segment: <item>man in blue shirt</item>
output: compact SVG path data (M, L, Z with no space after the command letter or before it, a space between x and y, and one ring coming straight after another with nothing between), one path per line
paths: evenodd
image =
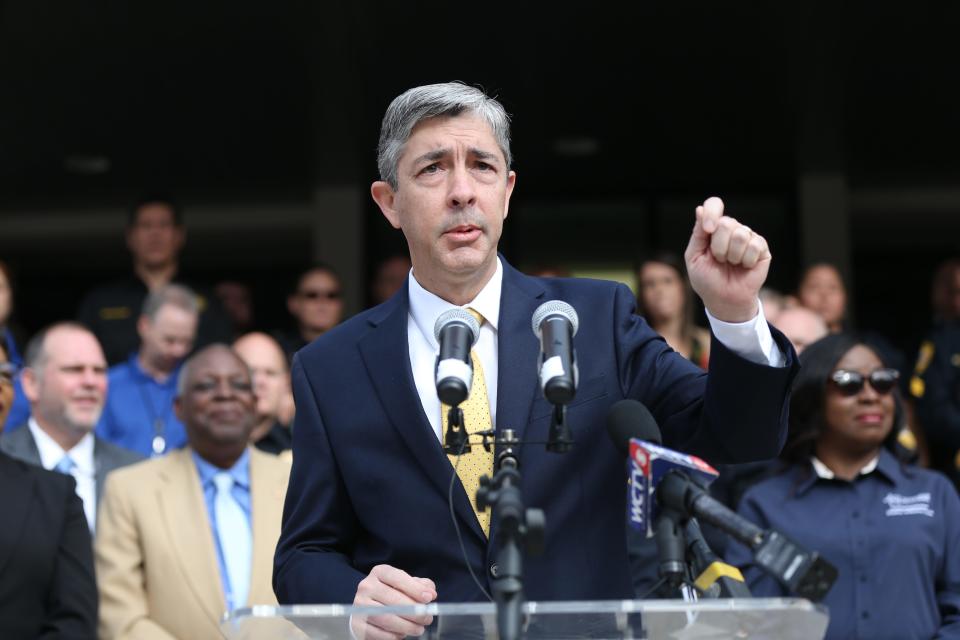
M230 348L213 344L186 361L179 379L175 411L186 426L189 448L121 470L109 476L100 513L96 564L101 601L99 637L203 638L219 637L219 621L225 611L256 604L277 604L270 583L273 553L279 534L282 504L289 474L289 463L279 457L253 450L247 443L256 420L256 402L249 369Z
M193 348L198 322L198 305L196 296L190 289L177 285L168 285L147 296L137 327L141 340L139 351L131 355L127 362L110 368L108 376L110 390L102 417L96 429L97 435L105 440L147 456L158 456L187 444L183 425L174 414L173 401L176 394L177 375L182 361Z

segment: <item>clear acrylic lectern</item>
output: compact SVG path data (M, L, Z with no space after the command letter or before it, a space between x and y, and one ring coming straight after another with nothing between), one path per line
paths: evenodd
M598 639L725 639L816 640L823 638L829 621L825 608L802 599L713 599L692 603L676 600L552 602L529 602L525 604L524 638L529 640ZM422 637L440 640L494 640L498 639L495 604L490 603L472 603L397 607L352 607L336 605L266 606L239 609L226 615L220 627L228 640L257 640L350 639L349 618L395 613L402 615L431 615L434 620Z

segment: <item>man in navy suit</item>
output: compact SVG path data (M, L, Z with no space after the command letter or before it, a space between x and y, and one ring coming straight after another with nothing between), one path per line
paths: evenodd
M294 461L275 564L274 587L280 603L351 602L360 606L479 600L483 595L467 569L467 561L487 591L496 573L496 520L490 542L460 482L455 482L453 506L466 550L461 550L448 509L447 492L455 471L441 447L443 427L433 378L437 344L432 332L436 318L451 307L470 307L483 317L476 353L486 387L492 426L514 429L521 440L545 441L552 409L538 389L537 360L540 344L530 328L532 312L546 300L563 299L579 311L580 327L575 339L581 380L568 416L576 443L568 454L549 453L540 445L525 445L520 455L524 500L546 512L546 553L525 562L524 588L528 599L616 599L633 597L624 531L625 498L624 461L604 431L606 411L619 399L636 398L646 404L660 423L666 444L719 462L742 462L775 456L785 436L785 398L795 366L790 344L766 323L757 296L772 260L764 239L723 213L723 202L711 197L699 208L686 256L691 283L704 301L715 336L708 375L671 350L634 311L634 298L626 287L609 282L528 278L510 267L496 251L517 175L510 169L509 122L501 105L470 86L453 83L413 88L392 102L383 121L378 157L381 179L372 185L372 195L390 224L406 235L413 266L405 287L389 301L340 325L299 352L291 370L297 407L294 429ZM422 632L424 620L386 616L353 625L358 637L395 638Z

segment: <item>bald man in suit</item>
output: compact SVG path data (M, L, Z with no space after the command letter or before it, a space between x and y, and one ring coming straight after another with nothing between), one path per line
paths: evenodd
M281 510L289 473L289 463L246 445L257 415L249 370L231 349L217 344L198 353L183 367L175 407L188 432L188 448L114 472L108 479L101 508L96 549L96 563L101 599L100 638L181 639L220 637L219 622L225 611L254 604L277 604L270 583L272 558L280 528ZM235 499L232 511L225 512L221 498ZM238 544L247 553L238 566L235 553ZM228 475L232 483L224 490L219 481Z

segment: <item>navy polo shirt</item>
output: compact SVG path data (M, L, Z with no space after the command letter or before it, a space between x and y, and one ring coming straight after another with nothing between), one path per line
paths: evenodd
M738 512L761 527L781 531L805 547L817 551L838 569L839 577L823 602L829 608L830 620L826 638L897 639L960 638L960 500L954 487L941 474L914 467L905 467L884 448L875 469L851 481L820 478L811 464L795 465L753 487L743 496ZM753 596L774 597L791 595L752 563L752 554L743 546L732 541L727 551L727 561L742 568Z
M108 372L108 390L105 406L96 430L97 437L147 457L154 456L153 441L156 435L163 437L165 445L163 453L185 446L187 441L185 428L175 415L173 405L180 366L162 384L149 376L140 366L136 354L132 354L127 362L110 368Z

